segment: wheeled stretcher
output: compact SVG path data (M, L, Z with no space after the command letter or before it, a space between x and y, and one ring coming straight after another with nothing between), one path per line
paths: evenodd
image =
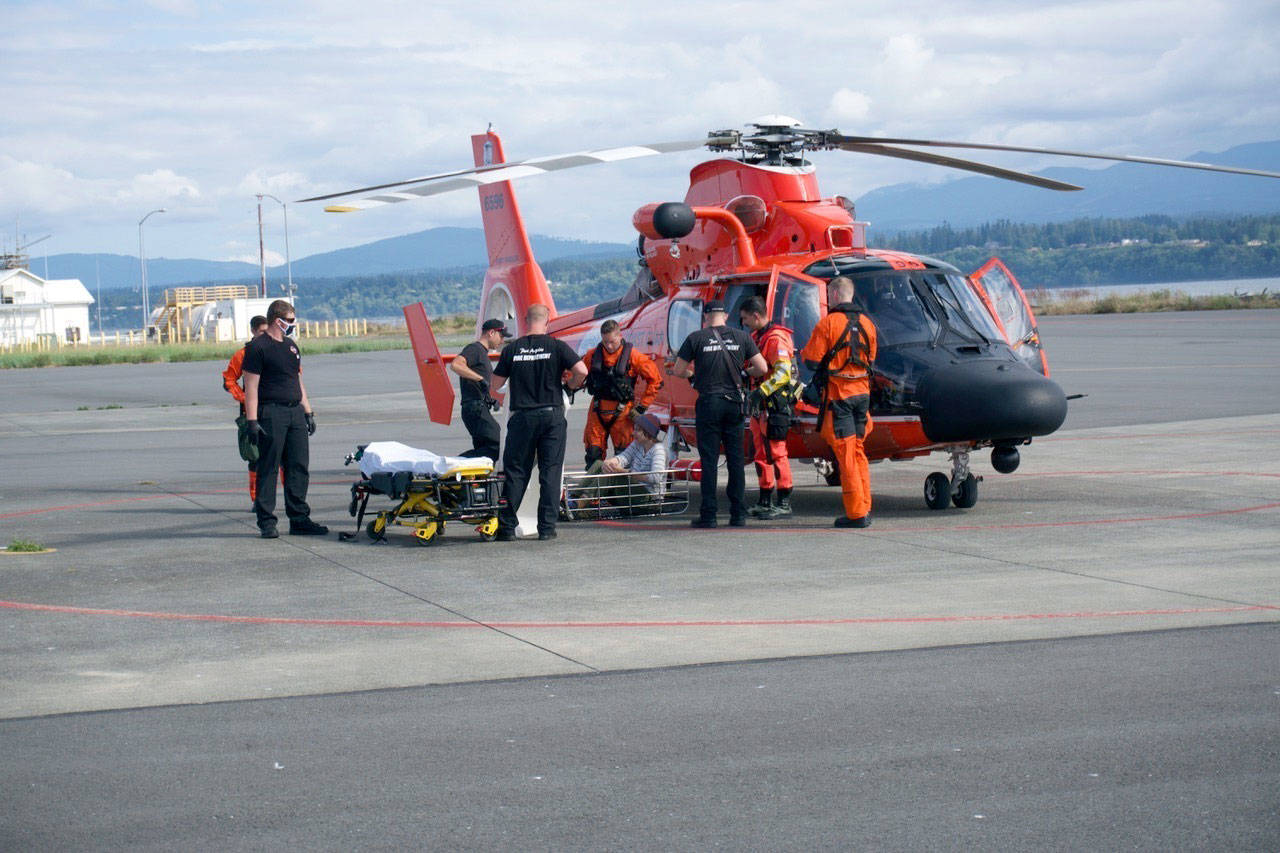
M417 543L425 545L435 542L444 532L447 521L469 523L486 542L495 538L498 526L498 510L505 505L501 477L493 473L494 462L488 458L446 457L396 442L376 442L361 447L347 458L347 464L358 463L362 478L352 485L349 513L356 518L355 534L342 534L343 539L354 539L360 531L370 498L380 494L394 502L391 508L378 511L364 529L374 541L384 540L391 524L410 527Z

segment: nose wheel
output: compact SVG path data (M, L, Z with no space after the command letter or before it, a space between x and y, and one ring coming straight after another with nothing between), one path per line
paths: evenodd
M924 489L924 496L927 506L933 510L941 510L953 505L958 508L967 509L976 505L978 494L978 484L982 479L972 474L969 469L969 452L967 448L962 449L956 448L951 450L952 472L950 476L942 472L931 473L925 480Z

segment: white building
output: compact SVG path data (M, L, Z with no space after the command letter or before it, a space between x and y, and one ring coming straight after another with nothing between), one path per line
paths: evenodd
M0 346L59 340L65 343L73 341L89 342L89 306L95 301L79 279L45 280L26 269L0 269Z

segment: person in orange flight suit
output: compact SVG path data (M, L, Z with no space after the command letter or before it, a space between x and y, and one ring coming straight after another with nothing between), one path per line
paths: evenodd
M834 452L841 482L844 515L834 520L835 527L862 528L870 526L871 498L868 462L863 447L863 440L873 427L869 412L870 388L870 367L877 355L876 329L871 320L856 309L853 303L854 285L850 279L839 275L828 283L828 313L816 326L801 354L805 364L815 370L814 383L823 389L820 412L821 435Z
M795 351L791 330L769 321L765 301L756 295L742 302L739 311L743 327L748 330L769 367L769 374L755 381L750 401L751 416L749 422L755 454L753 460L758 479L759 493L757 505L747 511L750 516L767 519L790 516L792 512L789 498L794 487L786 440L795 401ZM770 437L769 432L780 433L782 438ZM776 485L776 503L773 497Z
M244 417L245 394L241 382L245 352L245 347L240 347L231 357L226 368L222 373L224 389L233 396L239 404L241 417ZM255 338L265 332L268 324L265 316L257 315L250 319L251 335ZM248 462L249 489L251 500L256 500L257 482L255 467L255 462Z
M586 353L583 360L589 371L585 387L592 397L584 433L586 467L607 457L607 441L612 440L615 453L619 452L632 442L634 420L642 415L655 399L663 383L662 375L650 357L637 350L624 339L617 320L606 320L601 327L601 343ZM643 393L638 395L637 384L642 378L645 382Z

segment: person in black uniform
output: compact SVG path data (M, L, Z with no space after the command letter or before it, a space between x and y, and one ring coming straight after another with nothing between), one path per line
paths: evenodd
M588 372L580 356L564 342L545 333L550 310L545 305L533 304L528 309L524 320L529 333L507 344L493 369L495 387L507 380L510 412L507 440L503 455L507 505L499 512L498 541L510 541L516 538L517 512L526 490L536 455L539 472L540 494L537 525L539 541L554 539L567 430L562 387L564 372L571 372L567 387L572 391L582 386Z
M743 449L746 391L742 371L758 377L767 372L768 366L749 333L725 325L727 314L722 302L714 300L703 304L704 328L690 333L680 347L672 371L674 375L691 379L698 396L695 408L695 429L701 468L701 502L699 516L690 523L697 528L717 527L717 471L720 449L723 444L727 470L727 493L730 505L730 526L746 526L744 455Z
M491 393L492 371L488 353L498 350L503 341L512 337L502 320L490 319L483 323L479 338L462 349L450 363L450 369L460 376L461 416L473 442L473 448L459 455L466 457L486 457L498 463L500 449L500 428L490 411L496 411L500 405Z
M283 466L286 513L290 521L289 533L296 535L325 535L329 529L312 521L306 498L309 482L309 438L316 430L314 415L301 377L300 353L297 344L290 337L296 327L296 315L293 306L285 300L276 300L268 307L266 332L246 344L243 372L247 426L258 442L257 491L254 507L261 538L278 538L275 510L276 480Z

